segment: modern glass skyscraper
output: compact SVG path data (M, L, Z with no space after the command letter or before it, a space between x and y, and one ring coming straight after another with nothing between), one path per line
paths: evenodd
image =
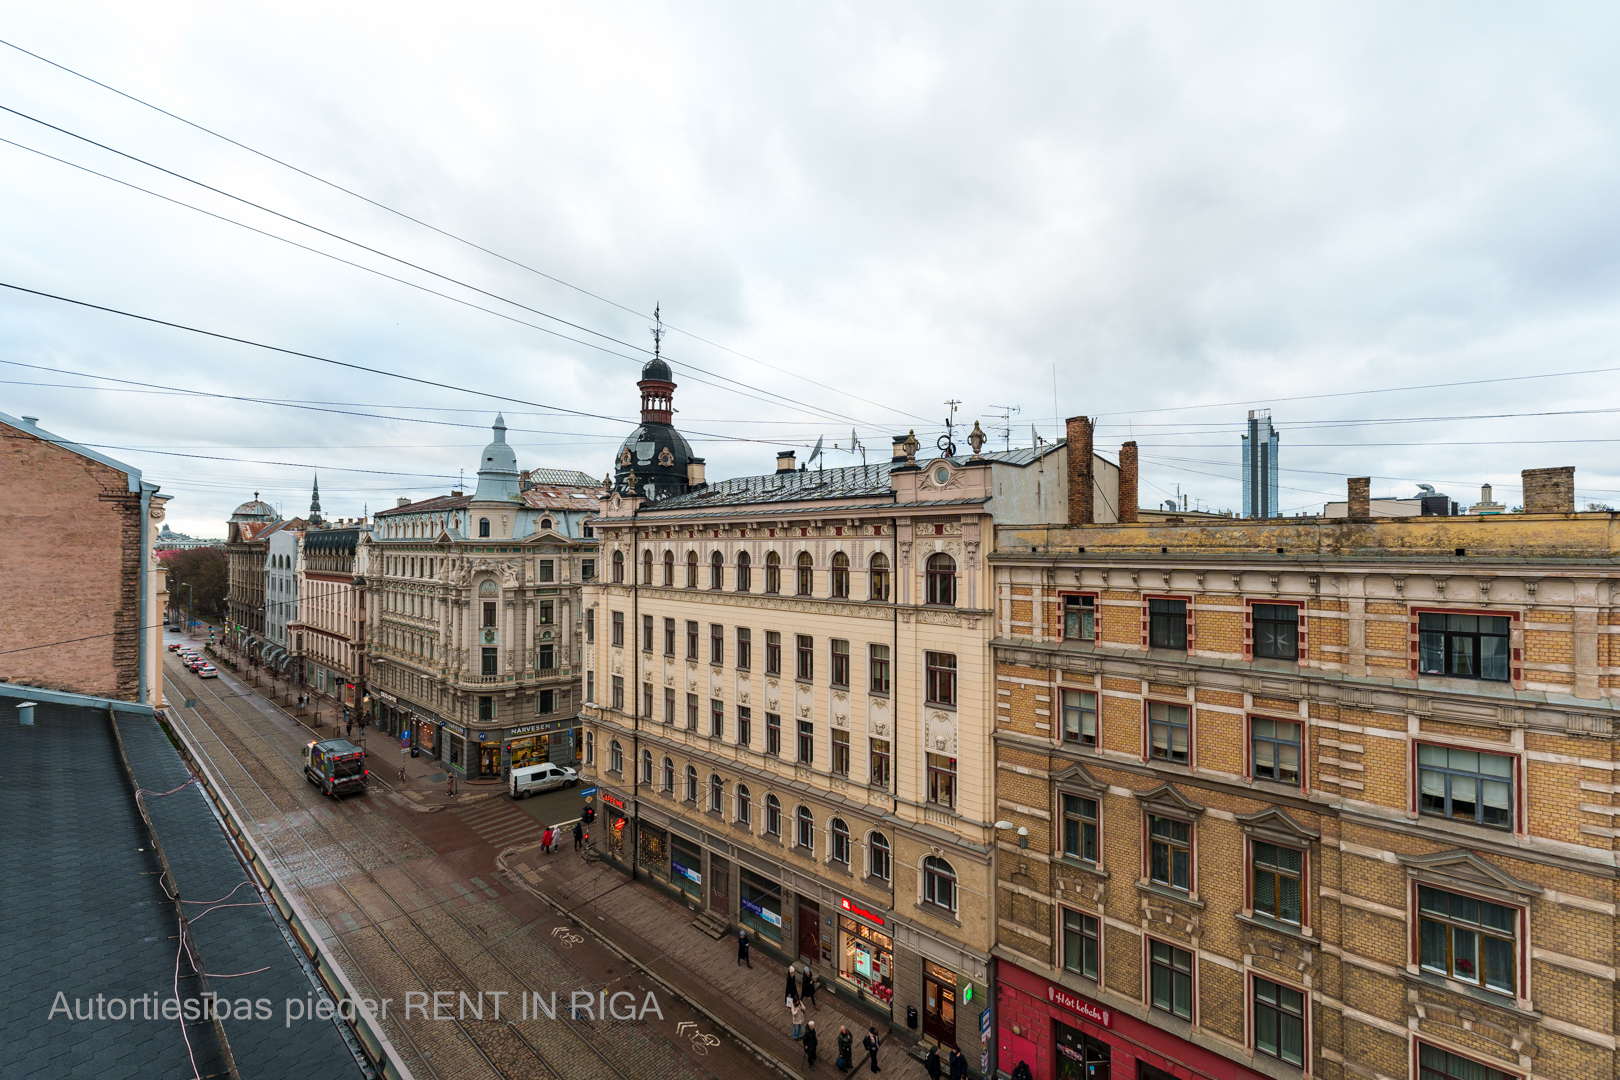
M1279 516L1278 505L1278 455L1279 433L1272 427L1270 409L1249 411L1247 432L1242 439L1243 517L1248 518L1266 518Z

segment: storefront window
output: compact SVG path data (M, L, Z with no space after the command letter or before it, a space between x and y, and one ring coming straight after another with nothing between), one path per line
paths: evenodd
M853 984L885 1002L893 1001L893 966L892 939L887 935L847 917L841 917L839 925L840 978Z
M458 765L462 763L463 745L463 739L459 736L452 734L448 738L449 763L453 765Z
M544 741L531 737L514 740L511 744L511 768L516 769L532 765L543 763L547 760Z
M622 862L626 861L626 845L625 841L626 825L626 818L622 814L609 810L606 815L606 823L608 850L610 857Z
M639 825L640 837L638 847L639 861L642 869L653 875L665 878L668 874L669 846L668 834L663 830L648 825L644 822Z
M745 869L739 871L740 881L740 919L744 926L770 942L780 945L782 939L781 893L778 885Z
M700 900L703 894L702 883L702 853L698 845L680 836L672 836L670 845L671 861L671 881L691 896Z
M1059 1021L1053 1021L1055 1031L1056 1059L1055 1077L1059 1080L1107 1080L1110 1074L1110 1048L1108 1044Z

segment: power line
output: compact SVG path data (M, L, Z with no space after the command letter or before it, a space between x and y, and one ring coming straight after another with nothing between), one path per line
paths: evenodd
M44 63L277 165L511 265L595 300L639 317L645 317L643 313L444 229L230 137L8 41L0 38L0 43ZM685 336L777 372L898 414L927 422L927 418L870 400L818 381L791 369L779 367L666 322L667 327Z

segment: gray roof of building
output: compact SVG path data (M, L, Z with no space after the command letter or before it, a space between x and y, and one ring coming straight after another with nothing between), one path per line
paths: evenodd
M801 469L788 473L741 477L714 483L696 491L657 500L645 508L650 511L706 509L719 506L768 504L813 500L892 497L890 473L897 465L893 460L876 464L825 469ZM978 460L1018 467L1027 466L1055 451L1059 443L1035 449L1027 448L983 454ZM958 455L948 459L957 468L975 462L971 455ZM937 462L939 457L919 461L925 465Z
M547 468L538 468L523 471L521 475L532 485L545 486L583 487L599 489L601 485L600 480L578 470Z
M33 727L19 725L10 699L0 705L0 858L9 871L0 877L0 902L8 916L0 926L0 949L8 961L8 977L0 991L0 1036L11 1075L46 1078L92 1076L98 1080L192 1075L191 1055L202 1076L226 1071L212 1023L189 1022L183 1036L179 1021L49 1018L58 991L71 1002L173 994L178 949L176 908L162 888L154 835L171 872L185 906L198 961L213 976L253 971L237 979L209 979L208 988L231 998L268 998L275 1003L271 1020L232 1020L225 1028L243 1078L298 1076L302 1080L356 1076L360 1069L334 1025L324 1021L284 1026L281 1002L315 992L301 964L233 852L201 788L185 784L191 774L159 725L149 716L119 713L117 739L106 712L88 706L41 703ZM195 998L204 989L186 961L181 961L180 998ZM141 819L133 787L144 789L152 829ZM207 904L228 897L229 908Z

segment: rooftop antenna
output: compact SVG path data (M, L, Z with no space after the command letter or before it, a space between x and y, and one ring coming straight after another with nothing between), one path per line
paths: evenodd
M954 418L958 407L962 402L958 399L951 399L943 403L948 406L950 411L945 419L946 433L939 437L936 444L942 454L948 457L954 457L956 453L956 447L953 439L954 425Z
M1011 432L1011 417L1022 412L1022 407L1015 405L991 405L990 408L1003 410L999 413L993 413L992 417L1002 420L1001 431L1004 441L1004 449L1010 450Z

